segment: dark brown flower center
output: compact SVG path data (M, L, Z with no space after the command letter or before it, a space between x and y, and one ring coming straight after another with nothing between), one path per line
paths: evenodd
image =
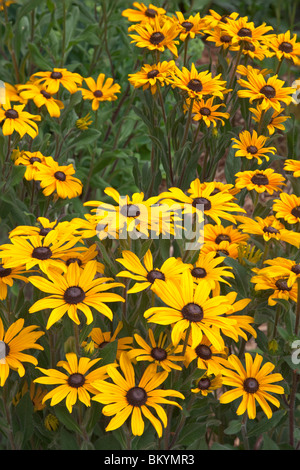
M248 146L246 150L247 150L248 153L255 154L257 153L258 149L256 146L252 145Z
M266 175L265 175L262 173L258 173L252 176L254 177L251 178L251 182L256 185L267 185L269 184L269 180Z
M41 159L38 157L31 157L29 160L30 164L32 164L36 162L41 162Z
M93 93L96 98L101 98L103 96L103 92L100 90L95 90L94 93Z
M104 341L98 345L98 348L102 349L103 348L108 344L110 343L108 341Z
M158 279L161 280L165 280L165 276L161 271L155 270L151 270L147 275L147 280L151 283Z
M221 42L226 43L230 43L232 39L232 37L228 35L225 34L221 36L220 37Z
M39 235L44 236L46 236L49 232L53 230L52 228L48 227L49 228L42 227L40 230Z
M202 307L197 304L193 303L189 303L182 308L181 312L184 318L185 319L191 322L200 322L203 318L203 311Z
M249 393L253 393L257 392L259 388L259 384L257 380L254 378L250 377L246 379L243 384L244 390Z
M255 52L255 46L251 43L249 42L245 42L245 43L243 47L244 50L249 51Z
M181 23L181 25L184 29L185 28L186 31L190 31L192 29L193 25L193 23L188 21L183 21L185 22Z
M220 19L219 21L223 23L227 23L228 21L226 20L231 19L229 15L223 15Z
M145 12L145 15L150 18L155 18L156 14L157 16L157 11L153 9L149 8L147 8Z
M239 33L237 33L239 37L252 37L252 31L248 28L242 28L237 32Z
M152 33L149 40L150 40L151 44L156 45L160 44L165 38L165 36L160 32L156 32Z
M279 47L279 50L286 53L291 53L293 50L293 45L291 43L287 42L285 42L285 41L281 43Z
M207 390L209 387L211 383L210 379L206 377L207 378L201 378L198 383L198 388L201 390Z
M75 258L70 258L66 261L66 265L68 266L73 263L76 263L76 261L79 266L82 266L82 261L78 258L77 258L73 257Z
M211 209L211 203L208 199L201 197L196 197L193 201L192 206L195 207L198 205L203 205L204 207L204 211L207 211Z
M5 114L6 118L11 119L16 119L20 116L19 115L17 111L13 109L8 109L10 110L5 111Z
M46 99L50 99L52 96L51 94L44 90L41 90L40 92Z
M51 258L52 254L52 252L50 248L48 247L35 247L32 253L32 257L41 260L45 260Z
M76 286L72 286L72 287L67 288L64 294L64 300L69 304L77 304L82 302L85 298L85 294L84 290L80 287Z
M276 286L278 290L283 291L290 291L291 289L291 287L288 287L287 282L287 280L285 279L278 279L275 283Z
M9 345L7 343L3 343L5 344L5 357L7 357L9 355L10 349Z
M191 270L191 272L192 276L196 278L204 278L207 274L205 269L200 267L196 267Z
M300 206L296 206L298 207L293 208L291 212L291 214L295 217L300 218Z
M62 78L62 74L61 72L53 71L50 76L53 79L60 79Z
M144 405L147 401L147 394L145 390L143 388L139 387L132 387L134 388L129 389L126 395L127 400L129 404L133 406L140 407Z
M261 88L260 93L264 94L268 99L274 98L276 95L276 91L274 87L270 85L266 85Z
M201 115L205 116L209 116L211 113L210 109L206 107L202 107L201 109L200 107L200 111Z
M12 270L11 268L4 268L2 263L1 265L0 263L0 278L3 278L9 276L11 274Z
M269 227L265 227L263 228L263 232L272 234L276 234L280 232L274 227L270 226Z
M72 373L68 378L68 384L69 386L74 388L78 388L83 386L85 382L85 376L80 373Z
M297 275L299 275L300 273L300 265L298 264L294 264L296 265L292 266L291 271Z
M140 211L138 206L134 204L128 204L130 205L125 205L121 207L120 213L125 217L137 217L140 215Z
M197 79L194 79L190 80L187 86L187 87L193 91L197 92L201 92L203 88L201 81Z
M66 180L66 176L64 172L60 171L58 171L54 173L54 177L58 180L60 181L64 181Z
M222 241L226 241L231 242L231 237L226 234L220 234L216 237L215 242L216 244L220 244Z
M150 78L155 78L159 73L159 71L155 69L150 71L147 74L147 78L152 79Z
M166 353L165 349L158 347L154 347L151 351L151 355L154 359L158 361L162 361L166 359L167 357L167 351Z
M209 360L212 356L212 352L209 346L203 344L199 344L195 349L197 356L204 360Z

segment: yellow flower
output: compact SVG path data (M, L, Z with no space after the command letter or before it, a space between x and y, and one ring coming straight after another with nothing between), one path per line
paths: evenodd
M142 24L145 23L153 23L155 18L158 17L158 18L166 13L164 9L151 4L147 7L142 3L137 2L133 2L133 6L137 9L135 10L131 8L122 11L122 16L126 17L130 22L137 22Z
M26 271L22 265L21 267L7 268L6 269L5 264L0 263L0 300L2 300L6 299L7 295L7 286L12 286L14 281L14 279L19 279L27 283L28 281L26 277L21 275Z
M141 70L133 74L129 74L129 82L136 88L143 87L143 90L150 88L151 93L155 94L157 90L157 86L163 86L169 83L169 78L175 66L175 62L173 60L160 62L154 65L144 64Z
M267 126L267 129L270 135L273 135L276 129L282 130L284 131L285 130L285 126L283 124L286 120L290 118L290 116L284 116L283 114L284 110L282 107L279 112L274 110L274 111ZM253 114L252 119L256 122L261 122L263 115L263 111L260 105L256 105L258 106L255 108L249 108L249 110Z
M22 165L26 166L26 170L24 176L24 178L28 181L34 180L36 175L39 170L39 169L36 164L39 163L45 163L45 158L40 151L31 152L29 151L21 151L19 156L18 157L15 162L15 165Z
M287 171L292 171L294 177L299 177L300 175L300 161L291 159L287 159L284 163L284 170Z
M240 189L247 188L248 191L254 190L259 193L266 192L271 195L275 192L282 191L280 186L285 185L285 179L280 173L275 173L273 169L269 168L265 170L259 170L239 172L235 174L236 178L236 182L235 183L236 187Z
M188 37L192 39L196 37L195 36L200 34L203 35L203 30L205 23L205 19L201 19L199 12L195 15L190 15L186 19L181 11L177 11L173 17L174 20L178 25L180 29L180 37L179 35L181 41L185 41Z
M271 393L281 394L285 393L283 387L274 384L274 382L283 381L282 375L278 373L270 374L275 366L269 362L261 366L263 359L262 355L256 354L254 360L249 353L245 353L245 368L238 357L234 355L230 355L228 359L228 368L222 369L222 379L223 385L228 385L235 388L224 393L220 398L220 403L229 403L241 397L243 398L237 409L237 414L242 415L247 411L249 419L255 419L256 415L256 400L268 418L272 418L272 412L271 408L267 402L269 401L274 406L279 407L281 403Z
M192 120L197 121L203 120L206 126L210 128L211 124L216 127L218 120L224 125L225 123L223 119L229 119L230 114L226 112L221 112L217 110L222 106L226 106L223 103L213 104L214 100L214 97L212 97L206 100L201 99L193 101L192 114ZM189 108L189 101L187 99L186 110Z
M19 134L21 138L27 133L33 140L38 134L38 127L35 121L41 121L41 116L32 114L24 110L25 104L11 106L11 103L7 100L5 104L1 104L0 109L0 122L2 122L2 131L4 136L12 135L15 130Z
M239 15L237 12L233 12L229 14L227 14L221 15L215 11L211 9L210 8L209 13L211 13L205 16L206 27L212 29L217 27L222 28L223 24L227 23L229 19L235 20Z
M101 349L113 341L117 341L117 351L116 358L118 361L123 351L127 350L132 348L133 337L124 337L117 339L118 334L119 334L123 327L123 322L119 322L114 332L108 331L103 332L100 327L94 327L88 337L91 341L93 345L93 350ZM87 342L83 342L81 346L85 347L89 344Z
M189 338L186 350L184 363L187 368L192 361L196 360L198 369L206 370L206 374L210 375L212 374L217 375L221 372L220 371L226 362L226 360L228 353L228 348L225 347L223 350L219 350L214 347L209 339L205 335L204 334L200 343L193 347L192 346L191 338Z
M61 84L65 88L72 94L78 91L78 85L81 85L83 78L77 73L70 72L64 68L54 68L53 71L39 72L35 73L30 77L30 81L36 84L44 84L46 91L52 95L56 94L59 90Z
M290 287L288 284L289 275L281 276L274 276L271 270L268 270L267 274L256 268L252 269L256 274L251 278L251 282L255 284L255 291L266 290L272 290L273 292L269 295L268 300L268 305L272 306L276 305L278 299L297 301L297 292L298 294L297 282Z
M275 199L273 202L273 210L276 214L274 215L278 218L282 218L290 224L294 224L300 221L300 198L293 194L281 193L280 195L280 199Z
M295 33L292 37L291 31L288 30L287 32L276 35L269 41L267 37L266 43L270 49L274 52L276 56L280 61L284 58L291 61L297 65L299 65L300 51L300 44L297 40L297 36Z
M225 226L219 225L205 224L204 229L204 243L208 244L210 243L215 244L219 244L224 241L231 243L238 244L246 244L246 243L250 235L242 233L239 229L232 225Z
M212 393L213 391L218 389L221 388L223 383L221 374L216 375L215 377L206 373L201 377L201 378L197 380L196 387L191 389L191 392L195 393L199 393L203 396L207 396L209 394L207 393Z
M222 27L227 35L231 36L234 44L244 44L247 42L257 45L266 36L264 36L268 31L273 30L273 26L266 26L266 23L262 23L260 26L256 27L253 22L249 22L247 17L242 17L235 19L228 19L227 22L222 25Z
M262 164L262 157L269 161L268 153L275 154L277 149L274 147L265 147L265 144L268 138L262 135L258 135L255 130L252 131L252 135L249 131L245 130L239 134L239 139L234 138L230 139L235 143L232 147L238 149L235 153L235 157L244 157L251 161L253 158L257 159L258 164Z
M90 113L87 114L87 115L77 120L76 121L76 127L82 131L87 130L92 123L93 122L91 118Z
M39 108L45 106L48 112L51 117L59 117L61 113L60 111L64 108L64 104L59 100L54 98L52 94L47 91L45 86L29 82L24 85L19 85L18 89L21 97L27 100L33 100L34 104Z
M300 274L300 265L296 261L280 257L277 257L270 260L266 260L264 263L270 266L259 269L259 274L268 276L270 277L274 276L278 277L287 278L287 287L292 287L296 283L299 278Z
M117 98L116 93L120 93L121 89L120 85L113 82L113 78L107 78L105 81L105 74L101 73L98 76L96 81L91 77L86 78L84 79L89 89L79 88L82 93L83 100L92 100L92 108L95 112L99 107L100 102L107 101L115 101Z

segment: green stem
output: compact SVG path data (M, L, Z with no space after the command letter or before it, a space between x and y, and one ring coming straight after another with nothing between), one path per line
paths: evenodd
M194 101L194 98L191 98L190 104L188 112L188 115L185 128L184 134L182 142L182 146L184 145L187 139L190 125L191 121L193 105Z
M167 127L167 117L166 115L164 103L160 87L159 83L157 87L159 101L162 111L163 118L165 126L165 131L168 132L167 138L168 146L168 157L170 176L170 180L172 187L174 184L174 179L172 163L171 147L171 143L169 133Z
M249 445L247 433L247 413L244 413L244 415L242 421L241 431L242 433L244 446L244 450L249 450Z

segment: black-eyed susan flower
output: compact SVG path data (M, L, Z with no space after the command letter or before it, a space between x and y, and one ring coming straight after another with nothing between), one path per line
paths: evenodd
M114 82L113 78L109 77L105 79L105 74L100 73L95 81L93 77L84 78L85 82L89 89L81 88L78 89L82 92L82 96L84 100L92 100L92 108L95 112L99 107L100 102L109 101L113 101L117 100L117 93L120 93L121 89L120 85Z
M133 348L127 353L130 360L134 359L139 362L140 361L154 362L158 366L159 366L166 371L169 372L173 369L180 370L183 368L175 362L182 362L185 357L179 354L182 353L183 345L175 347L171 344L165 344L167 340L167 335L161 332L157 341L155 339L153 331L149 328L148 333L150 345L140 335L136 334L134 336L136 342L140 348Z
M58 236L65 237L67 232L69 231L70 237L76 234L74 228L70 222L66 221L58 222L58 220L51 221L45 217L38 217L35 225L31 225L27 226L19 225L9 232L9 238L17 236L29 237L35 235L39 235L44 238L49 232L55 229Z
M233 43L238 44L244 44L247 42L251 43L256 44L264 38L266 33L274 29L272 26L267 26L266 23L262 23L261 25L256 27L254 23L250 21L248 21L248 17L242 17L234 19L227 19L226 23L223 24L222 27L227 34L232 37Z
M147 7L144 3L138 2L133 2L133 6L136 9L130 8L126 9L122 11L122 16L126 17L130 22L135 22L143 24L144 23L152 23L157 16L158 18L166 13L166 11L164 8L158 7L150 3Z
M239 223L240 221L239 229L248 234L257 235L261 237L267 242L271 240L276 240L288 243L299 248L300 244L300 234L291 230L286 229L284 225L273 215L265 217L267 218L255 217L254 219L250 217L240 216L238 218Z
M25 276L21 275L26 272L26 271L23 266L19 267L11 268L6 268L4 264L0 262L0 300L2 300L6 299L7 295L7 286L12 287L13 285L14 280L17 279L21 280L27 284L28 280Z
M9 83L5 82L4 81L5 91L5 97L11 102L18 102L23 104L27 104L28 100L21 97L20 94L19 89L19 85L13 85Z
M78 91L78 86L82 84L83 79L80 74L71 72L64 68L55 68L51 71L44 72L40 71L35 73L30 77L30 81L36 84L43 84L47 92L52 95L56 94L59 90L60 84L72 94Z
M280 199L275 199L273 202L273 211L275 212L275 216L280 219L284 219L286 221L290 224L294 224L300 221L300 198L294 194L288 194L284 192L279 195Z
M84 269L80 269L77 263L72 263L68 266L65 274L60 274L52 272L49 276L49 280L39 276L32 276L28 279L33 285L43 292L50 293L51 295L35 302L29 309L29 313L34 313L41 310L48 309L52 310L49 316L46 328L48 329L62 318L65 313L77 324L81 324L77 313L80 311L85 315L87 324L91 324L93 320L93 315L91 307L105 316L112 321L113 317L112 310L106 304L106 302L124 302L125 300L118 294L111 292L106 292L110 289L124 285L120 283L112 282L113 278L100 277L96 278L97 266L97 261L90 261L85 265Z
M224 257L215 257L215 253L213 251L206 254L200 252L197 260L194 265L190 265L191 273L193 277L195 282L202 285L207 284L209 285L214 295L220 295L220 283L225 283L230 285L229 278L234 278L234 274L231 272L231 268L223 265Z
M235 184L237 188L241 189L245 188L249 191L255 190L258 193L266 192L271 195L275 192L283 191L280 186L286 185L284 184L285 178L281 174L277 173L271 168L267 168L266 170L258 170L239 172L235 174L236 178Z
M265 158L267 162L270 159L269 154L275 154L277 150L275 147L269 147L265 146L268 138L262 135L258 135L254 129L251 134L251 132L245 130L239 134L239 139L231 138L235 145L232 145L232 148L238 149L235 153L235 157L241 157L245 158L249 160L256 159L259 165L263 162L262 158Z
M258 100L262 109L265 110L273 107L275 111L280 112L282 108L283 103L287 105L292 102L292 96L295 90L291 87L285 87L285 81L278 79L277 75L270 76L266 79L263 74L255 71L250 71L247 76L247 80L241 79L238 80L239 85L244 88L237 91L239 97L248 99L251 104L254 100Z
M38 134L38 127L35 121L41 121L41 115L34 115L24 110L25 104L15 105L12 106L10 102L7 99L6 103L1 104L0 109L0 123L2 123L2 131L4 136L11 135L16 131L19 134L21 138L27 133L33 140Z
M49 196L54 193L55 198L67 199L78 197L82 192L82 183L78 178L74 177L75 171L73 164L65 165L61 165L50 156L45 157L45 161L40 163L36 161L36 165L39 171L35 173L35 180L39 182L45 196Z
M5 332L2 320L0 319L0 340L4 348L5 346L5 357L2 357L0 361L0 386L4 386L11 370L17 371L20 377L23 377L25 373L23 362L30 363L37 367L38 361L34 355L26 354L22 351L29 349L43 350L44 348L36 342L40 337L44 335L44 332L37 330L38 326L32 325L24 328L24 319L22 318L11 324Z
M126 352L123 352L120 358L120 367L123 375L115 368L108 367L107 372L113 383L103 380L99 380L93 383L94 387L97 389L97 393L92 399L105 405L102 410L103 416L113 416L105 430L108 432L118 428L123 425L131 414L131 430L133 435L142 435L144 431L144 417L149 420L154 427L159 437L161 437L168 421L166 413L161 405L162 403L178 406L181 410L181 406L176 402L165 397L174 397L184 399L184 395L176 390L163 390L158 388L166 379L168 375L168 371L157 372L157 367L154 363L149 365L138 382L136 382L134 368L128 357ZM151 412L149 408L153 408L157 414L158 418Z
M297 302L298 288L296 282L291 286L288 285L289 275L281 276L274 276L270 269L267 274L259 269L257 268L252 269L256 274L251 278L251 282L255 284L255 291L259 291L264 290L268 291L271 290L272 292L269 296L268 292L268 305L273 306L277 304L277 299L290 300Z
M206 100L206 101L202 99L193 101L192 114L192 119L195 121L203 121L207 127L211 126L216 127L219 120L223 126L225 124L224 120L229 119L230 115L229 113L225 112L218 111L219 107L226 106L222 103L214 104L214 96ZM189 99L187 102L187 110L189 106Z
M94 260L97 262L97 275L103 275L105 269L104 265L97 260L98 252L96 244L94 244L88 247L84 246L79 246L74 248L67 251L61 255L61 259L65 262L66 266L68 266L72 263L77 263L82 270L88 262Z
M24 178L28 181L34 180L36 174L39 170L36 164L37 163L45 163L45 156L39 151L32 152L28 151L21 151L19 155L15 161L15 165L24 165L26 168L25 175L24 173Z
M274 134L276 129L285 131L285 127L283 124L286 120L290 118L290 116L287 116L283 114L285 109L281 108L280 111L274 111L271 117L269 122L267 124L267 129L269 133L269 135L273 135ZM253 114L252 119L257 123L261 122L263 115L263 111L260 105L256 105L258 106L255 108L249 108L249 110Z
M190 71L188 68L184 67L180 69L176 66L172 75L171 84L173 88L178 88L187 93L188 97L195 99L201 99L203 96L210 95L223 99L224 96L226 81L221 79L221 73L214 77L213 77L211 72L205 71L198 72L194 63L192 63Z
M205 242L201 248L200 252L203 254L207 254L213 252L215 257L228 257L236 259L238 258L240 244L236 243L232 243L226 240L224 240L218 243Z
M245 310L251 301L251 298L243 298L237 301L237 292L231 291L226 295L227 301L231 304L231 309L226 312L225 316L235 319L236 323L235 329L235 333L246 341L249 339L246 333L248 333L254 338L258 337L256 331L252 325L255 322L253 317L245 313ZM223 333L235 340L235 336L232 336L231 330L225 331L226 325Z
M212 327L217 327L222 328L223 325L231 328L234 335L235 320L225 318L224 315L230 308L225 296L216 296L212 298L209 297L211 290L209 285L195 284L193 277L190 271L185 271L182 275L180 282L169 281L168 284L158 280L154 290L157 296L164 302L165 306L153 307L147 309L144 315L148 322L163 325L172 325L171 339L174 346L178 345L185 331L189 329L192 339L192 347L200 343L204 334L208 337L212 344L219 350L223 350L224 346L223 338Z
M242 53L245 57L249 57L253 60L263 61L264 59L272 56L272 54L269 49L268 46L265 45L260 42L250 42L244 41L242 49ZM232 46L231 49L233 51L238 51L240 47L241 46ZM233 37L232 40L234 41Z
M84 116L83 117L76 120L76 127L82 131L84 131L88 129L89 127L93 122L93 121L91 118L91 117L90 113L86 113L88 114Z
M222 28L223 27L216 27L214 28L205 30L206 34L207 34L206 41L211 42L213 42L215 47L221 47L225 50L232 47L233 43L233 39L232 36L228 35Z
M199 12L194 15L189 15L186 19L181 11L176 11L173 17L174 20L178 25L180 29L179 36L180 40L184 42L188 38L194 39L196 35L204 35L203 31L205 24L205 19L200 17L200 13Z
M273 406L279 407L280 403L278 399L271 394L283 394L284 390L282 386L277 385L273 382L278 382L283 380L282 374L276 373L271 373L275 367L272 363L268 362L262 365L263 357L256 353L254 360L250 353L245 353L245 367L236 355L230 355L228 359L228 368L222 369L222 380L223 384L234 388L224 393L220 398L220 403L225 404L233 401L242 397L242 400L237 409L237 414L242 415L247 412L249 419L255 419L256 415L256 400L268 418L272 418L272 410L268 403L269 401Z
M46 405L42 401L47 392L47 390L39 386L36 386L34 382L32 381L28 387L28 381L25 381L23 385L21 390L15 396L13 400L13 404L16 406L19 402L22 397L23 397L28 391L30 396L31 402L32 402L34 407L34 411L39 411L45 408Z
M66 361L59 361L56 366L63 368L65 372L55 369L48 369L37 367L46 377L40 377L34 380L35 383L50 385L58 385L54 388L43 397L43 403L50 399L50 406L54 406L66 398L66 406L69 412L72 413L73 407L78 400L88 407L91 406L91 395L98 391L93 386L93 381L103 379L107 377L106 372L107 366L98 367L91 371L87 372L101 360L101 358L92 359L85 357L78 358L75 353L66 353Z
M173 70L175 66L175 61L173 60L156 63L152 65L148 64L144 64L140 71L133 74L129 74L129 82L136 88L142 87L144 91L149 88L152 94L155 94L157 90L157 86L161 87L169 83L169 79Z
M64 106L63 102L57 99L51 94L47 91L45 86L32 83L28 82L27 84L23 85L19 85L18 90L19 88L20 97L28 100L32 100L37 107L40 108L43 106L45 106L48 112L51 117L59 117Z
M284 170L293 172L293 176L295 177L299 177L300 175L300 160L288 159L284 161Z
M146 48L151 51L155 51L164 52L167 48L177 59L178 55L177 46L180 42L176 39L179 33L178 25L170 20L166 20L161 23L156 16L153 23L145 23L134 26L134 34L128 34L132 39L131 43L135 43L136 46L140 48Z
M287 32L276 35L269 41L267 39L267 44L271 51L273 51L276 56L280 61L284 58L291 61L297 65L299 65L300 53L300 44L297 40L297 35L295 34L292 36L290 29Z
M259 270L259 274L263 274L270 277L274 276L279 277L279 276L287 280L287 287L292 287L293 284L295 284L300 275L300 264L293 260L281 257L274 257L276 258L266 260L263 262L269 266L264 267Z
M133 338L130 336L128 336L117 338L119 334L123 327L123 322L120 321L117 326L114 332L108 331L102 331L102 329L98 327L93 328L91 332L88 336L88 340L91 340L93 344L93 350L100 350L108 344L112 342L117 341L117 349L116 358L118 361L123 351L130 350L132 348ZM83 347L86 347L88 345L88 341L84 341L82 344Z
M127 250L122 251L122 258L115 259L127 270L118 273L116 277L125 277L137 281L126 293L136 293L149 288L153 290L156 284L156 280L168 281L169 280L179 280L183 271L188 269L188 265L184 264L181 259L171 257L164 261L160 267L158 268L154 266L152 252L151 254L150 248L146 253L143 259L144 266L136 254Z
M185 355L184 363L187 368L190 365L192 361L196 361L198 370L199 369L205 370L208 375L215 374L213 375L218 375L224 364L226 364L226 359L228 355L228 348L226 347L222 350L217 350L204 334L200 343L193 347L191 345L191 338L189 338L186 350Z
M236 20L239 15L237 12L230 12L232 13L222 15L212 9L209 9L209 14L205 15L206 28L207 27L211 29L218 27L222 28L222 25L228 22L228 20Z
M211 393L216 390L221 388L223 383L222 380L222 376L223 375L219 374L215 376L211 374L205 373L201 378L197 379L195 386L191 390L192 393L200 393L201 395L206 397L209 393Z
M28 271L34 268L38 268L43 272L47 274L55 270L65 270L65 264L60 258L63 252L75 246L78 240L76 237L72 236L68 233L62 237L59 233L52 229L46 236L36 235L32 235L27 237L17 236L11 238L10 243L1 245L0 248L0 256L7 268L14 268L22 266Z
M233 225L229 225L225 226L221 225L205 224L204 229L204 243L208 244L211 243L215 244L219 244L224 241L231 243L240 244L246 244L249 237L250 236L246 234Z

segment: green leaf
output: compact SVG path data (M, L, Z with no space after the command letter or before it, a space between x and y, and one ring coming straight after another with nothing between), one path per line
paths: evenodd
M229 426L224 430L224 433L228 435L237 435L241 430L242 424L241 420L233 420L229 422Z
M21 399L16 408L16 412L20 423L20 428L22 432L22 446L32 437L34 429L33 424L33 415L34 411L33 404L30 398L30 394L26 393Z
M118 340L110 342L101 349L101 356L102 360L99 362L99 366L103 366L105 365L114 363L116 359Z
M261 421L253 425L252 429L247 432L248 437L256 436L261 435L261 434L277 427L280 422L286 414L285 410L282 409L275 412L274 412L273 416L269 419L266 417L262 418Z
M80 427L79 426L74 419L65 406L57 406L55 409L55 413L60 423L61 423L70 431L76 432L77 433L81 433Z

